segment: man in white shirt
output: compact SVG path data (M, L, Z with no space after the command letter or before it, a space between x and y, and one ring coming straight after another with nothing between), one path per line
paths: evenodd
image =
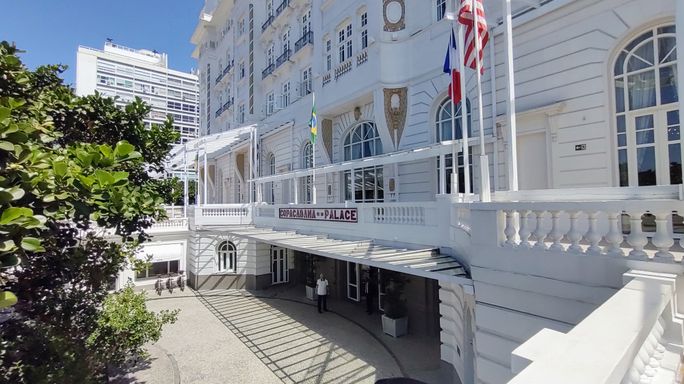
M328 285L329 285L327 280L322 273L321 273L316 285L318 312L322 314L321 307L323 305L323 310L328 312L327 305Z

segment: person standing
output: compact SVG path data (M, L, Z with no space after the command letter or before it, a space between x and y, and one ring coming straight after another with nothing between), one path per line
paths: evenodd
M316 285L317 295L317 299L318 313L322 313L321 307L323 307L323 311L327 311L327 302L328 288L329 284L323 273L321 273Z
M375 271L371 269L368 274L367 278L364 285L364 292L366 296L366 310L369 315L374 312L374 300L377 295L377 280L375 277Z

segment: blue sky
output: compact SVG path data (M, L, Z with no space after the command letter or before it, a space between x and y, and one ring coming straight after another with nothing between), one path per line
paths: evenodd
M21 55L23 62L30 68L45 64L65 64L70 67L63 75L66 83L73 84L75 77L76 52L79 45L83 45L102 49L106 38L112 38L115 43L135 48L155 49L169 54L169 66L174 69L188 71L197 65L191 55L193 47L189 40L198 20L199 12L203 6L204 0L10 0L2 2L2 20L0 24L0 40L14 41L17 47L27 52Z

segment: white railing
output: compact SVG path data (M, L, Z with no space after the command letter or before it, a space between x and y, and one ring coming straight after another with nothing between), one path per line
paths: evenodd
M515 384L530 383L621 383L626 384L674 382L681 369L680 356L682 352L682 322L678 307L679 280L676 274L657 273L640 271L631 271L624 274L625 286L566 334L548 329L542 330L512 352L511 369L513 374L517 374L509 383Z
M194 225L219 225L252 224L252 204L208 204L194 207Z
M394 224L417 225L425 225L426 221L425 214L425 206L416 206L408 204L396 205L384 204L370 207L371 215L371 222L378 224Z
M149 230L149 232L164 232L183 231L189 229L188 222L187 218L171 218L169 219L155 223Z
M682 218L678 214L684 214L683 202L678 200L621 200L617 201L604 201L476 203L472 207L473 232L482 231L491 233L491 228L497 228L495 238L499 246L515 249L530 249L581 254L602 254L614 256L627 256L638 259L652 259L656 258L660 261L681 261L684 249L678 235L674 233L675 226L679 232Z

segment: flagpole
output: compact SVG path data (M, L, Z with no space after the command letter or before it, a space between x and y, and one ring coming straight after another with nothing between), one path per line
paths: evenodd
M453 83L453 60L450 59L450 77L452 80L452 84L450 88L451 92L449 96L451 100L451 114L452 148L452 164L451 187L451 195L458 195L457 159L456 127L456 105L454 101L454 96L457 92ZM444 157L442 167L446 170L446 157ZM452 28L450 40L454 39L453 26ZM456 42L452 41L454 45L450 46L450 50L452 49ZM463 94L461 94L461 99L463 99ZM444 171L444 175L446 178L446 174ZM460 105L463 105L462 100ZM457 60L459 58L453 58Z
M462 109L461 113L462 123L462 150L464 162L464 193L465 199L467 202L471 189L470 165L469 142L469 137L468 130L469 126L468 119L468 107L465 84L465 77L461 80ZM464 26L460 24L459 29L459 41L461 44L462 49L459 50L459 63L462 76L464 76L465 72L464 51L465 47ZM457 159L454 159L455 163L457 167Z
M313 135L311 135L312 149L312 165L313 169L312 184L312 202L315 206L316 202L316 145L316 141ZM315 93L312 92L312 108L315 108ZM312 126L313 124L313 115L312 117ZM310 128L313 129L313 126ZM317 136L317 131L316 133ZM317 126L316 129L317 130Z
M477 4L480 0L471 0L473 19L473 31L476 50L475 51L476 71L477 81L478 103L478 118L480 142L480 201L485 202L491 201L491 196L489 178L489 165L488 158L485 151L483 119L483 103L481 81L481 66L480 57L481 47L479 35L478 9Z

